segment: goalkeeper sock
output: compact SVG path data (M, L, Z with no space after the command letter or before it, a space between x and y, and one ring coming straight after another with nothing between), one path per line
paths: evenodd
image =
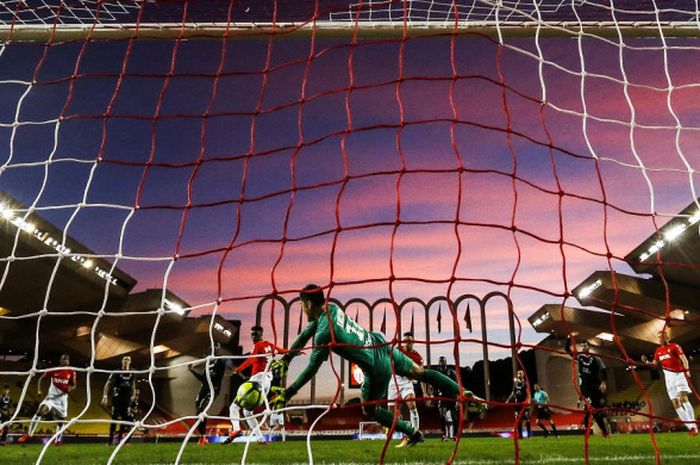
M394 418L393 413L386 409L379 407L375 408L374 416L375 420L383 426L389 428L390 428L393 422ZM404 434L410 437L416 432L409 422L399 419L396 422L395 430Z
M428 369L424 370L423 380L427 383L435 387L447 396L452 397L458 397L460 393L458 384L450 378L436 370Z
M419 414L417 409L414 409L409 411L410 415L410 422L412 427L416 431L420 429L420 419Z
M38 415L34 415L31 420L28 430L28 436L33 436L38 426L38 424L41 418L42 417Z

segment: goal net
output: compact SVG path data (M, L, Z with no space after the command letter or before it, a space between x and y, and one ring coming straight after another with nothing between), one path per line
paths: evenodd
M175 441L175 463L183 462L194 442L234 442L222 460L266 462L249 449L252 440L307 438L309 462L336 460L338 451L314 447L325 436L381 435L385 446L361 459L371 463L409 460L392 454L391 437L401 429L447 440L437 461L468 460L518 463L542 456L540 448L521 443L521 435L571 434L565 462L638 458L658 463L700 458L657 436L667 432L695 432L697 309L700 204L695 184L700 142L697 117L700 9L695 1L280 0L5 0L0 7L0 413L1 442L30 444L33 463L51 463L56 442L111 441L104 463L138 463L129 442ZM290 365L286 379L273 376L270 366L308 326L299 293L310 282L318 285L352 331L381 339L377 351L403 350L425 369L441 371L470 393L455 403L423 380L391 407L368 388L367 367L349 363L345 346L332 339L330 358L287 404L274 403L272 392L257 409L232 414L238 387L247 379L289 388L319 348L311 338ZM596 437L639 432L650 440L638 449L613 452ZM474 433L510 438L501 457L468 445ZM387 407L396 417L387 434L367 411Z

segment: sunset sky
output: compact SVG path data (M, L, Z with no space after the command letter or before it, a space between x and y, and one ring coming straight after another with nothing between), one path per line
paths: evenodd
M539 100L542 96L537 45L532 38L508 38L500 54L495 40L477 35L461 38L365 39L353 48L343 39L308 39L228 41L222 53L222 41L136 42L131 52L126 41L43 45L11 44L0 56L0 188L27 205L67 207L38 213L61 228L73 217L67 232L100 254L114 255L123 239L121 268L138 279L138 290L166 286L202 312L210 312L218 297L224 301L219 311L250 326L258 296L277 290L290 300L306 283L333 284L331 295L339 300L420 297L486 293L496 290L509 294L523 325L523 343L540 341L525 319L543 304L564 302L563 296L596 269L608 269L606 241L616 270L632 273L621 258L654 231L652 201L658 227L695 198L687 167L700 167L700 90L695 83L700 70L696 40L669 39L666 60L659 40L629 39L621 61L617 45L591 39L584 41L583 61L574 38L540 39L547 104L541 118ZM495 302L489 314L489 338L500 343L508 340L504 304ZM480 359L480 344L471 341L460 348L463 366ZM443 306L443 333L433 325L433 339L452 338L448 313ZM464 331L461 306L459 315L464 337L479 337L479 317L473 308L474 334ZM180 257L166 280L165 271L176 253ZM432 354L453 352L451 344L442 344ZM57 116L64 116L53 151ZM127 221L128 211L113 206L140 207ZM17 122L40 122L10 128L18 108ZM675 89L669 97L666 69ZM37 84L24 96L35 72ZM677 135L674 112L684 129ZM85 194L88 206L75 210ZM174 78L165 78L172 63ZM79 77L69 80L75 66ZM582 60L587 76L581 79Z

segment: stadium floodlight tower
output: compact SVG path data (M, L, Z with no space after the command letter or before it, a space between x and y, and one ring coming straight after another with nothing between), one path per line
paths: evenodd
M504 295L509 306L511 337L476 339L488 363L487 343L515 351L514 321L522 305L539 306L536 297L572 298L566 274L577 257L595 258L612 270L619 255L608 243L614 215L655 220L662 207L654 175L672 173L695 200L697 163L687 154L698 129L683 104L683 92L696 92L699 79L688 63L698 63L700 15L696 1L578 0L207 0L4 0L0 6L0 188L29 206L17 211L1 210L22 225L36 211L61 224L62 237L53 252L29 257L16 254L22 228L16 229L12 251L0 258L5 269L17 261L78 260L75 252L65 250L67 234L92 240L90 260L106 260L145 281L185 296L192 308L168 305L164 294L148 344L152 351L163 315L230 310L268 295L295 297L306 282L317 282L337 298L371 292L397 303L408 286L412 296ZM650 163L639 139L647 130L665 133L676 163L670 167ZM605 216L593 246L571 232L578 228L577 201ZM640 119L644 92L661 97L665 121ZM31 312L40 327L53 319L50 282L40 307ZM533 255L556 261L559 281L534 273ZM183 418L192 424L176 458L178 464L189 438L211 409ZM452 344L458 366L463 339L458 330L450 341L436 341L429 331L423 342ZM630 207L609 192L634 178L624 197L638 202ZM209 365L215 360L214 341L215 318L210 319L211 350L198 361ZM637 81L630 68L658 71L654 81ZM94 353L97 326L105 311L104 303L89 334ZM94 357L83 373L89 392L94 372ZM158 425L135 421L127 438L139 428L158 429ZM161 368L151 352L148 380ZM554 203L533 202L537 208L523 209L531 195ZM87 405L66 427L86 420ZM0 324L18 317L2 311ZM389 335L387 345L398 345L400 335ZM36 354L26 376L38 371ZM532 243L552 249L527 252ZM277 337L272 317L268 333ZM107 459L114 461L124 442ZM610 144L609 128L618 131Z

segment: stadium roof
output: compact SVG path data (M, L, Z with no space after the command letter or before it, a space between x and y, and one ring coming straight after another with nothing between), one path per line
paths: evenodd
M698 304L697 294L700 289L700 243L696 231L700 218L697 202L693 202L650 236L624 258L632 269L644 276L631 276L609 271L595 271L572 291L581 305L588 307L596 307L604 311L579 308L565 307L563 313L560 305L544 305L527 319L538 332L546 332L561 338L567 337L573 332L579 340L590 340L604 348L615 344L612 335L617 333L627 351L634 355L650 352L658 343L657 333L668 323L672 330L672 337L690 351L700 349L700 340L697 336L700 325L700 308Z
M0 284L0 354L32 354L36 346L36 334L39 333L39 351L43 357L53 357L63 352L82 358L90 358L92 353L92 333L94 333L95 360L109 366L118 365L121 356L130 354L136 362L150 363L151 338L157 360L184 354L200 356L210 344L209 330L211 326L213 339L227 346L231 352L240 353L238 345L240 321L229 321L218 315L189 318L189 304L169 290L151 289L137 293L131 293L137 281L107 260L57 228L7 195L0 193L0 276L5 278Z

